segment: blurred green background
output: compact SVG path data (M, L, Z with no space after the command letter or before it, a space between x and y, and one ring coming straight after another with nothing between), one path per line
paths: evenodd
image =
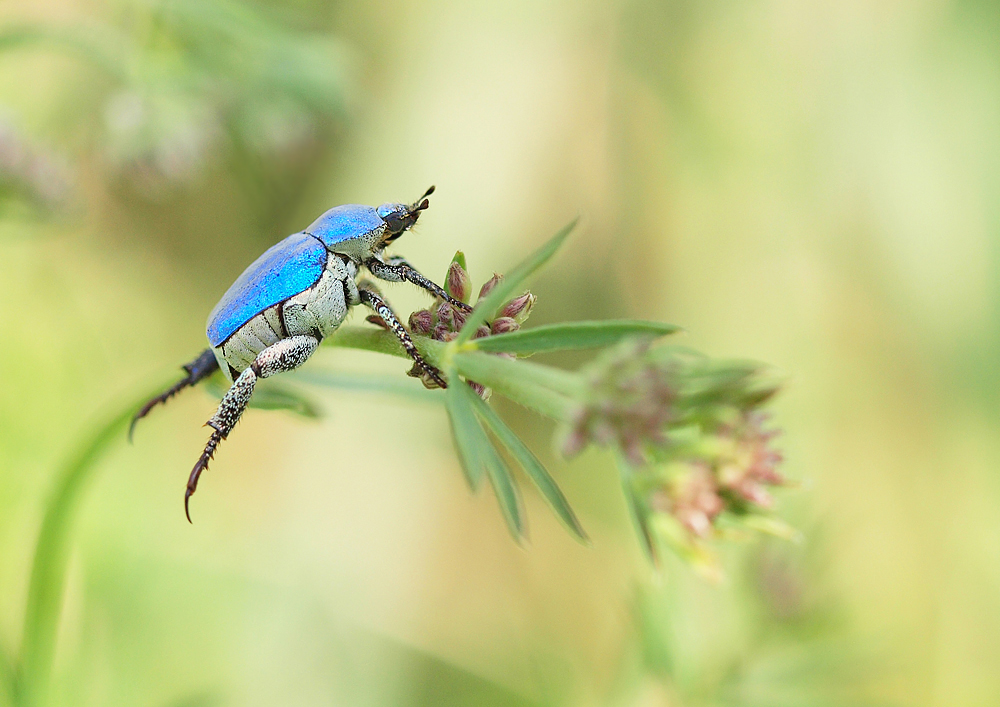
M1000 4L980 0L497 2L477 0L247 3L223 0L18 0L0 5L0 646L5 664L17 662L33 548L58 466L95 424L205 348L205 316L238 273L264 249L335 204L409 201L436 183L432 206L396 249L438 281L460 247L477 283L508 267L579 212L585 217L569 248L531 286L539 298L532 322L613 316L658 319L686 326L685 342L711 354L772 362L790 381L774 408L788 475L805 483L780 497L780 513L805 532L802 545L763 540L721 546L727 577L712 585L673 561L654 577L631 530L611 459L594 451L567 465L553 451L550 427L507 405L500 409L550 465L594 540L591 548L576 543L530 493L531 543L522 550L511 541L489 493L470 497L453 454L443 408L357 392L314 391L327 414L318 422L254 409L223 448L193 503L194 527L183 520L182 485L203 444L214 400L192 391L158 411L102 462L73 519L69 570L50 698L63 705L983 705L1000 703L1000 367ZM405 362L357 352L325 349L309 366L404 376ZM404 314L427 301L411 288L389 285L387 295Z

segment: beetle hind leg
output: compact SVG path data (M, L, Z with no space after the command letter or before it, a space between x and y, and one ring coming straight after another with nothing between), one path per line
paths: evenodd
M134 430L138 421L147 415L156 406L165 403L171 398L186 387L191 387L195 385L218 369L218 363L212 349L206 349L194 360L184 365L183 369L187 375L165 391L146 402L140 410L136 413L131 422L128 433L128 440L132 441Z
M317 348L320 340L311 336L296 336L279 341L263 350L238 377L222 399L216 412L206 424L214 430L201 456L193 468L188 481L185 494L185 513L190 523L189 500L196 490L200 476L207 468L222 440L226 439L239 420L250 400L258 379L295 369L307 360Z

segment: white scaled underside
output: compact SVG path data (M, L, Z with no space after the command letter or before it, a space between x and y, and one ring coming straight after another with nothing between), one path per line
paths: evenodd
M239 373L246 369L261 351L282 339L282 317L285 329L285 338L302 335L317 336L321 340L337 329L345 319L349 308L360 302L356 282L357 268L353 262L345 262L339 256L331 255L324 271L318 282L308 289L268 309L252 318L221 345L213 350L223 372L232 381L230 366Z

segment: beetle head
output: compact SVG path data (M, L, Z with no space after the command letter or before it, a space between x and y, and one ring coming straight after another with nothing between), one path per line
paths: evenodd
M415 224L421 212L429 207L428 197L434 192L435 187L431 186L417 201L410 205L397 203L387 203L378 207L377 212L382 219L386 222L387 226L381 245L384 247L395 240Z

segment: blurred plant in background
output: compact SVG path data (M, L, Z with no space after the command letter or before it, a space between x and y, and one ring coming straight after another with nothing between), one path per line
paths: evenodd
M262 231L274 230L301 196L305 181L324 155L338 121L344 119L350 58L346 46L328 34L293 29L281 10L227 0L136 0L108 6L106 20L80 25L41 23L12 25L0 32L0 51L26 47L61 50L84 59L109 79L95 108L91 149L110 183L140 198L159 202L188 192L208 175L221 169L231 174Z
M649 341L632 340L609 351L584 370L588 383L585 403L578 408L563 441L564 454L575 455L589 443L616 448L624 487L650 555L655 557L659 543L665 543L712 576L719 575L719 566L704 540L720 534L719 524L731 532L738 528L758 530L792 538L796 532L766 512L774 503L766 488L786 484L777 468L782 456L770 443L777 432L765 429L766 416L760 409L779 389L760 364L712 360L688 349L668 346L651 347Z
M64 207L70 195L70 178L67 166L63 160L35 145L30 144L26 139L10 122L0 120L0 217L10 218L23 215L36 216L48 216Z

